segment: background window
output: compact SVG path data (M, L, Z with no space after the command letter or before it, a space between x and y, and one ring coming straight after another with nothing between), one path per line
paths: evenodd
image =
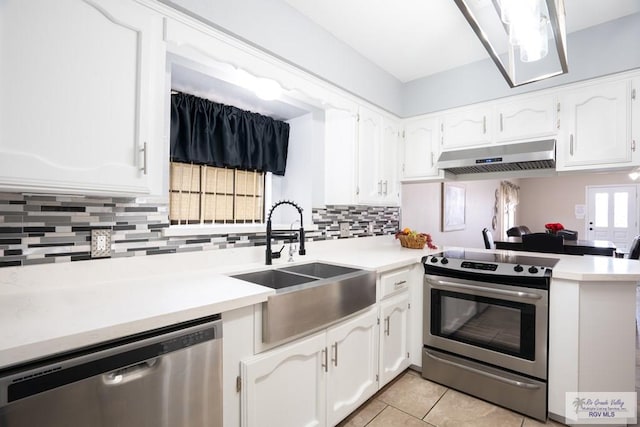
M262 223L264 218L264 198L265 176L264 172L251 171L214 167L186 163L170 162L170 200L169 217L171 224L226 223Z

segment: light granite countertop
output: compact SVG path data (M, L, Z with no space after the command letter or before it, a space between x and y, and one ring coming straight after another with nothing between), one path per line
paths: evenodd
M264 247L254 247L178 254L173 254L6 268L0 270L0 369L57 353L168 325L263 302L274 293L272 289L233 279L227 275L264 268ZM295 256L297 262L325 261L383 272L419 262L423 256L440 250L419 250L402 248L392 235L308 243L306 257ZM621 282L635 283L640 280L640 262L608 257L547 255L535 253L530 255L560 258L553 271L553 277L576 281ZM286 264L286 258L274 260L275 267Z

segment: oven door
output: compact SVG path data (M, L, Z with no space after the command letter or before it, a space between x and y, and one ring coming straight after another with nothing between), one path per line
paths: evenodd
M436 276L426 274L425 279L424 306L424 344L430 347L542 379L547 379L548 290L537 289Z

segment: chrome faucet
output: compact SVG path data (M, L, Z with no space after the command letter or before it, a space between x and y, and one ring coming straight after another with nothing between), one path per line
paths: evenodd
M271 247L271 240L274 233L283 230L272 230L272 225L271 218L274 210L279 206L286 204L293 206L298 210L300 217L299 221L300 223L300 227L298 235L299 241L299 255L305 255L306 252L304 244L305 240L304 235L302 208L292 201L284 200L275 203L270 210L267 217L266 234L266 265L272 265L272 258L279 257L281 253L277 252L272 252ZM290 233L289 237L291 241L295 238ZM290 227L293 228L293 222Z
M293 255L295 251L296 248L293 244L294 239L297 237L297 234L293 233L293 226L296 222L300 222L299 220L295 220L291 223L290 227L290 231L289 250L289 257L288 262L293 262L294 260Z

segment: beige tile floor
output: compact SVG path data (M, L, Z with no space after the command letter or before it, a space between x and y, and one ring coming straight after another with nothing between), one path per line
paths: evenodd
M386 386L339 425L341 427L394 427L398 426L447 427L509 427L560 426L564 425L549 419L546 424L540 422L519 414L423 379L419 373L412 370L408 370ZM640 334L637 327L636 346L636 390L640 401ZM637 292L637 311L636 316L640 326L640 286Z

